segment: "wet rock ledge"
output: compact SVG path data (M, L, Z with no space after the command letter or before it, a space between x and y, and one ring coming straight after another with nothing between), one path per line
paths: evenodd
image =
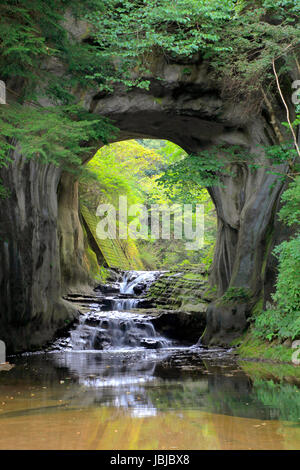
M88 321L90 325L98 323L97 313L91 312L91 307L99 308L103 311L116 310L116 302L134 297L136 301L129 309L136 313L149 316L153 325L157 331L168 338L178 340L187 344L195 344L203 333L206 326L206 311L211 299L211 293L208 286L207 275L204 269L198 267L194 269L158 273L155 280L139 289L139 284L136 284L133 294L120 294L120 282L124 273L117 273L108 280L107 284L101 284L95 288L95 295L70 294L64 298L73 303L81 314L88 315Z
M210 297L208 285L207 274L204 269L198 268L193 270L189 269L182 272L165 272L150 286L146 298L154 304L156 316L153 320L154 327L163 334L169 337L193 343L198 341L204 331L206 324L206 310L210 301Z

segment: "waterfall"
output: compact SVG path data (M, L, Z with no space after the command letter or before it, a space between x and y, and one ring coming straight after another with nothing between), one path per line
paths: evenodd
M112 303L113 310L121 311L124 310L130 310L137 307L140 301L137 299L116 299L118 300L113 300Z
M120 284L120 293L125 294L135 294L135 289L137 286L141 286L141 288L146 287L150 284L159 276L160 272L156 271L127 271L124 275L122 282Z
M71 332L71 345L73 350L95 350L116 349L137 348L141 347L155 349L171 346L171 341L159 335L151 322L151 317L125 312L119 312L113 311L111 312L103 312L93 313L93 324L90 323L88 314L83 317L76 329Z
M152 272L148 271L129 271L124 273L123 279L119 284L119 295L113 298L108 298L111 311L103 310L96 304L91 305L91 311L81 315L79 323L75 329L71 331L69 345L71 349L76 351L89 350L113 350L138 348L149 349L158 349L172 346L172 341L158 334L151 322L152 318L150 315L146 315L130 312L130 310L136 308L143 299L137 297L136 293L142 294L153 281L157 278L160 273L156 271Z

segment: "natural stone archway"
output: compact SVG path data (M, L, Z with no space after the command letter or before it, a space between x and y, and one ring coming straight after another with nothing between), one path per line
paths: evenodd
M262 146L276 144L277 140L267 108L259 115L249 115L246 103L227 102L221 95L210 75L208 63L189 64L190 76L184 76L184 65L168 64L157 59L153 67L155 75L162 77L160 81L152 80L149 92L136 90L129 92L118 90L113 96L95 97L87 96L85 101L86 107L94 112L110 117L121 130L121 138L142 137L162 138L173 141L189 152L195 153L219 143L231 145L241 145L251 153L257 154L257 159L262 160ZM263 306L266 268L272 245L273 223L279 196L282 190L282 182L276 182L277 177L269 173L267 169L261 168L253 172L243 163L232 168L234 177L223 177L224 187L209 188L210 194L215 204L218 218L218 233L214 260L210 277L211 284L217 288L218 298L222 296L228 287L244 288L249 294L249 301L242 303L233 301L227 305L220 300L210 305L207 314L207 327L201 342L208 344L227 344L244 330L248 326L247 319L258 300ZM279 120L285 120L277 105Z
M1 203L0 291L1 303L0 337L6 341L9 349L20 350L41 345L69 320L76 315L75 309L62 299L62 294L73 289L87 289L89 282L84 260L83 235L78 213L78 187L71 177L50 165L42 166L32 161L25 161L16 151L13 156L13 162L8 169L1 170L1 174L11 189L11 197ZM95 91L77 92L87 110L111 118L120 129L119 140L137 137L167 139L179 145L188 152L197 152L219 143L238 144L253 153L258 152L258 146L276 143L276 136L267 107L260 115L249 115L246 102L230 102L223 98L210 72L209 63L201 61L189 64L190 75L184 73L185 64L167 64L163 57L153 58L151 83L148 91L136 89L129 92L118 86L113 94L104 96ZM219 298L229 287L243 287L251 292L251 298L246 303L225 305L220 300L212 303L207 313L207 327L202 340L207 344L227 344L247 327L247 319L256 302L262 298L272 240L274 216L283 184L262 168L251 173L246 164L235 166L235 175L224 180L225 188L215 187L209 190L216 207L218 218L218 236L210 283L216 286ZM279 122L284 120L282 110L274 103Z

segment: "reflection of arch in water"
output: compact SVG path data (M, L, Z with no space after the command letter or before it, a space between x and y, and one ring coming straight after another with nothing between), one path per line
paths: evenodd
M4 342L5 341L0 340L0 364L5 363L6 361L6 346Z

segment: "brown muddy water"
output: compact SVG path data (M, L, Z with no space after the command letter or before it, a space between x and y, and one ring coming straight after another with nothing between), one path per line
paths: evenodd
M0 372L0 449L91 449L130 450L151 449L155 450L212 449L300 449L300 390L298 384L261 377L253 378L224 350L206 350L199 348L170 347L161 350L131 349L96 351L66 351L28 355L9 358L16 365L12 370Z
M76 449L131 450L254 449L300 449L300 393L299 368L290 366L273 374L268 370L256 370L251 363L238 365L231 351L181 345L176 341L155 330L152 316L141 305L148 286L159 277L160 272L128 271L113 285L102 286L92 299L80 297L86 307L65 338L61 338L48 347L47 352L8 358L16 366L9 371L0 371L0 449Z

